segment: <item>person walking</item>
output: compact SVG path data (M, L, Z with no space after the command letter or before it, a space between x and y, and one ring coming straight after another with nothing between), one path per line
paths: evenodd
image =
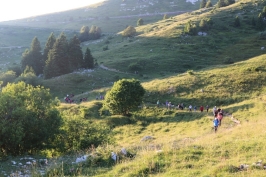
M223 118L223 114L224 113L220 112L217 114L217 118L219 121L219 126L221 126L221 122Z
M203 106L200 106L200 111L203 112L204 108Z
M206 107L206 111L208 112L209 108L208 104Z
M192 109L192 105L189 106L189 110L191 113Z
M213 119L214 129L215 133L216 133L218 128L219 122L218 118L216 116L214 120Z
M160 103L158 99L156 105L157 103L157 107L159 107Z
M195 113L197 110L197 106L195 104L194 109Z
M216 105L213 109L213 114L215 118L217 116L215 115L217 110L217 109Z

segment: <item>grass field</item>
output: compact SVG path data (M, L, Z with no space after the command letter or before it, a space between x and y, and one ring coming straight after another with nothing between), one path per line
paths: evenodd
M186 13L166 19L152 17L146 21L151 23L136 28L138 35L133 38L124 38L119 34L112 34L123 30L126 23L135 25L137 20L132 18L124 20L99 18L95 24L110 26L108 33L99 40L86 42L81 45L84 51L88 46L101 67L97 67L92 71L81 71L47 80L41 81L42 85L50 89L53 96L57 97L63 102L59 107L61 113L80 116L93 122L107 124L111 127L114 138L114 143L100 146L96 148L92 147L66 156L57 157L56 152L50 151L45 153L49 163L46 167L46 176L123 176L127 177L140 176L146 177L151 176L178 176L182 177L195 176L205 177L234 176L245 177L265 176L265 123L264 116L266 96L265 92L266 70L265 51L260 48L266 45L264 32L258 31L251 23L252 17L256 17L266 4L262 1L243 0L224 8L209 8ZM112 86L114 82L122 78L135 78L140 80L146 91L141 109L132 113L131 117L115 115L108 115L101 112L102 101L94 99L100 95L104 95ZM19 62L19 55L30 42L35 35L40 39L42 46L52 30L56 31L57 36L60 32L56 24L49 29L41 30L33 29L34 23L40 26L40 22L32 23L29 28L4 26L0 33L3 37L12 28L11 39L1 40L1 46L24 46L16 49L0 48L1 55L7 55L11 58L1 58L0 64ZM212 18L214 23L211 29L206 32L207 36L193 36L184 34L183 30L186 23L190 20L197 25L203 18ZM218 132L214 134L212 108L215 106L220 107L227 113ZM122 147L126 148L129 153L136 154L134 158L123 157L116 163L109 159L111 152L119 153ZM167 99L175 105L182 103L186 106L185 110L169 109L162 105L158 109L155 105L158 99L163 105ZM10 174L13 170L11 161L19 158L6 157L0 168ZM98 157L79 164L74 163L76 158L86 154L94 154ZM190 104L197 107L210 105L210 112L188 111L187 108ZM77 104L64 104L63 98L68 94L73 94ZM64 27L74 31L65 31L69 37L75 33L75 28L83 23L70 24ZM236 28L233 23L236 16L240 17L241 26ZM40 176L40 168L33 168L32 176ZM25 38L17 40L14 36L23 34ZM78 103L78 99L88 98L87 102ZM72 11L67 17L73 16L79 11ZM130 70L130 65L136 65L138 69ZM120 1L111 1L118 6ZM144 137L153 137L145 142ZM107 45L110 50L102 51ZM58 20L64 18L58 14ZM103 15L114 15L110 12ZM106 7L98 6L98 10ZM18 26L25 22L17 22ZM94 16L100 16L100 11ZM236 124L233 120L241 122ZM109 70L103 69L106 66Z

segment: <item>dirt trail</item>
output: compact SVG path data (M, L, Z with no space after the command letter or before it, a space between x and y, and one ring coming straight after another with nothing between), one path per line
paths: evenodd
M116 69L110 68L107 67L102 64L98 66L101 67L99 68L106 70L118 73L128 74L132 74L134 73L129 73L120 71Z

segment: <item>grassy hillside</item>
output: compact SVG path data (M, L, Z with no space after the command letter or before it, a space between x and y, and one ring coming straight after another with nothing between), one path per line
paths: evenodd
M159 79L142 83L148 91L144 101L144 108L134 113L131 117L113 116L100 117L112 126L116 141L115 145L102 146L95 149L90 149L86 152L79 152L79 155L90 154L101 154L99 163L89 161L77 165L72 163L78 156L56 159L57 163L63 161L64 167L53 165L49 171L50 176L58 175L81 176L264 176L265 159L264 155L265 147L264 135L266 122L263 118L265 109L265 88L266 70L265 54L244 62L240 62L230 65L207 69L196 72ZM213 112L190 112L186 109L182 111L174 109L168 110L163 106L156 108L155 103L158 98L163 103L166 99L175 103L183 102L186 106L190 104L199 106L208 104L211 108L215 105L223 109L226 114L217 133L212 130ZM106 161L110 156L111 152L119 152L123 146L130 152L136 154L135 158L122 158L116 165ZM98 113L99 105L92 102L79 104L83 107L87 107L90 119L99 117ZM240 165L249 165L247 169L240 169ZM148 135L153 138L145 141L142 139ZM237 119L240 123L233 122L232 118ZM200 92L200 88L204 88L204 93ZM76 106L70 106L73 111ZM69 104L64 107L69 109ZM174 91L169 92L169 88ZM70 172L72 168L75 172Z
M65 110L74 115L81 116L88 120L107 124L112 127L115 143L96 147L90 147L85 151L58 158L51 158L57 152L52 152L46 157L50 157L46 171L48 176L183 176L200 176L204 177L221 176L264 176L266 163L265 155L265 123L264 116L266 96L265 91L266 71L265 50L260 50L265 44L264 33L256 29L251 23L252 17L256 17L265 5L265 1L254 1L244 0L220 9L213 8L194 11L142 26L136 28L138 35L133 38L123 38L119 35L107 35L96 42L86 42L82 44L83 49L89 47L100 66L92 71L82 71L43 81L43 85L50 88L52 93L63 101L63 97L67 94L75 94L74 99L88 98L88 102L73 104L61 104L59 108L62 112ZM131 117L100 115L99 111L102 102L94 98L100 94L104 95L119 78L138 78L147 91L141 109L132 113ZM190 112L186 109L190 104L194 106L217 106L223 109L226 113L221 126L216 134L213 130L213 117L212 112ZM211 18L214 23L210 30L200 32L206 32L207 36L187 35L183 33L184 26L189 20L198 25L203 18ZM123 146L135 156L134 158L122 158L115 165L110 158L111 152L119 152ZM183 102L186 106L185 110L167 109L162 105L158 108L154 106L158 99L163 104L167 100L176 105ZM96 158L91 158L86 162L77 164L73 163L77 158L85 154L91 154ZM4 169L11 165L11 158L7 158L0 169ZM241 27L234 27L235 16L240 16ZM129 65L137 65L137 70L129 70ZM37 167L35 176L40 176L40 171ZM148 136L153 137L145 141L141 139ZM108 45L109 50L102 51ZM239 168L243 165L249 168ZM7 169L10 174L13 169Z

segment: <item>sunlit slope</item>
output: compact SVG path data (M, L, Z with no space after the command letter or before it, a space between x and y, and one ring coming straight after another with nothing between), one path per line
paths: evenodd
M262 165L265 164L265 130L266 120L264 120L265 102L266 104L265 89L266 69L265 54L246 61L227 66L221 66L194 73L193 75L186 74L149 82L143 83L143 86L149 91L145 98L143 110L136 113L130 118L113 116L109 124L116 126L114 130L118 146L117 150L121 147L125 147L137 154L136 159L123 161L103 174L99 171L93 175L98 176L263 176L265 172L262 166L253 165L258 161L262 161ZM208 114L205 109L204 113L175 110L168 110L164 107L156 108L155 103L158 98L163 102L167 99L176 103L181 100L187 104L198 105L204 105L209 104L211 108L215 105L222 108L225 112L225 116L216 134L213 132L212 125L213 116L211 110ZM249 165L248 170L240 170L240 164L245 164ZM154 138L147 141L141 140L146 136L150 136ZM180 92L180 87L186 87L187 92ZM127 118L137 123L134 124L128 124ZM169 92L169 87L176 89L173 93ZM147 103L147 99L154 100L153 104ZM199 92L199 88L204 88L204 93ZM232 118L237 119L240 123L233 122Z
M105 40L97 45L92 47L95 51L94 56L101 62L108 66L129 72L129 66L133 64L139 65L139 71L151 77L163 75L167 74L180 73L190 70L196 70L215 65L231 63L248 59L265 53L265 50L261 50L261 47L265 46L265 41L263 36L259 30L252 26L252 18L257 18L263 7L263 2L259 1L257 4L252 1L240 1L230 6L218 9L213 8L200 10L172 17L171 18L142 26L136 28L139 35L132 39L116 37L108 39L108 44ZM208 30L202 30L198 27L198 32L205 32L207 35L188 35L184 34L184 27L190 21L198 25L202 19L208 19L212 19L213 23L212 27ZM241 27L235 27L234 22L237 15L240 19ZM102 47L108 45L108 51L102 51Z

